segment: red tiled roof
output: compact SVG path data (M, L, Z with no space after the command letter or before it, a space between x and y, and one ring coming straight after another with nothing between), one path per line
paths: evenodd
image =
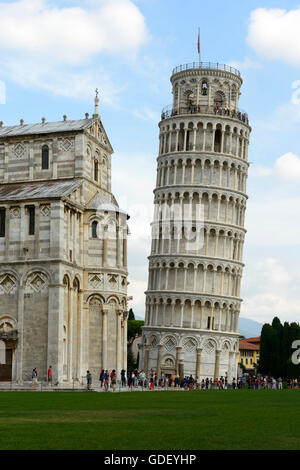
M246 341L252 343L260 343L260 337L253 337L249 338L246 338Z
M239 341L239 349L242 350L260 350L260 345L258 344L249 343L247 339L243 339Z

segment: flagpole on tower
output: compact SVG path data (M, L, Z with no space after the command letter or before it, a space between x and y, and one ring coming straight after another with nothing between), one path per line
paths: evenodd
M199 62L199 66L201 63L201 55L200 40L200 27L198 27L198 46Z

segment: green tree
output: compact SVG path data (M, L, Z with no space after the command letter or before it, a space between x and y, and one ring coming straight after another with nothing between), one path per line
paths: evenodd
M127 370L129 373L133 370L137 368L138 368L139 354L136 360L135 359L132 350L132 345L135 339L141 336L142 334L142 326L144 325L144 321L132 319L127 321Z
M135 320L135 316L133 311L131 307L128 314L128 320Z
M285 322L283 326L277 316L273 320L272 325L264 324L261 332L260 353L260 358L258 367L258 371L261 373L276 376L274 377L296 378L300 377L300 365L296 365L292 363L292 355L294 351L291 346L295 340L300 339L300 325L297 323L291 323Z
M261 334L260 345L260 356L259 367L258 371L263 374L270 374L271 360L271 352L272 338L272 334L273 330L271 325L267 324L264 324L262 328Z
M271 362L270 371L273 376L277 377L282 376L283 363L282 360L282 351L283 327L278 317L275 317L272 322L272 331Z
M292 360L292 356L295 350L292 347L293 342L296 340L300 340L300 328L299 324L295 323L291 323L290 325L289 332L289 341L287 355L288 355L287 366L287 377L292 378L299 378L300 376L300 365L298 364L293 364Z
M127 358L127 369L128 373L132 372L134 370L138 367L137 360L135 360L134 356L131 350L131 348L128 349Z
M127 325L127 335L128 341L132 343L136 337L141 336L142 334L142 326L144 325L144 321L136 320L128 320Z

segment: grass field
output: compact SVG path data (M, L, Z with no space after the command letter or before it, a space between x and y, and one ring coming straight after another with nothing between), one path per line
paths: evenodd
M63 393L7 392L0 393L0 449L73 449L136 450L140 449L153 450L252 449L300 449L300 390L266 391L243 390L239 391L213 391L193 392L135 392L118 394L62 392Z

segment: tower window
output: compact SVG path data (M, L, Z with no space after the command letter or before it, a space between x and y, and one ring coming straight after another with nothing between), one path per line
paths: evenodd
M29 235L34 235L35 233L35 207L33 206L28 206L29 222Z
M202 83L201 90L201 94L202 96L206 96L207 94L207 82L205 81L203 82Z
M97 160L95 160L94 163L94 180L98 182L98 172L99 174L98 168L99 170L99 165Z
M0 237L5 237L5 233L6 215L6 210L4 209L0 209Z
M217 107L225 105L224 104L224 97L222 93L221 92L217 92L215 95L215 104Z
M46 145L45 144L42 148L42 170L45 170L49 169L49 147Z
M92 224L92 238L97 238L97 232L98 224L95 220Z

